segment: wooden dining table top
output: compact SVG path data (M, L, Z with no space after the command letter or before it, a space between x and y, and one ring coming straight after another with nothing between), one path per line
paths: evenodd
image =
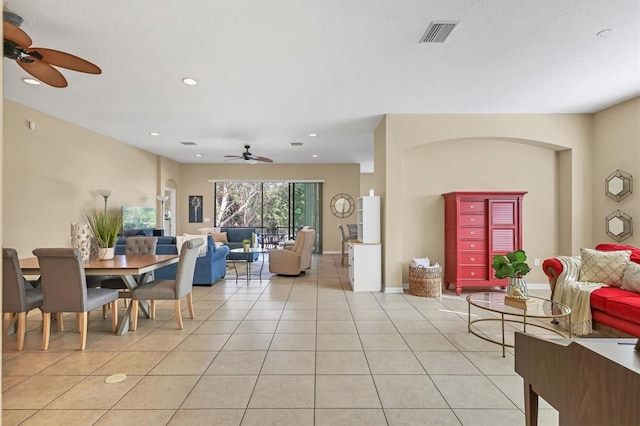
M133 255L129 256L123 255L115 255L113 259L107 260L100 260L92 262L83 262L86 275L138 275L158 269L179 262L179 255L175 254L168 255ZM36 275L40 273L40 269L37 257L19 259L19 261L23 274L28 275Z

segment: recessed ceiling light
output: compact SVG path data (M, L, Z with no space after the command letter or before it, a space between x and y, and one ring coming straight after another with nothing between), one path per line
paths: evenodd
M203 156L202 154L194 154L196 155L194 156L199 158Z
M150 132L149 134L152 136L159 136L159 133L157 132Z
M33 85L40 85L41 83L41 82L35 79L29 78L22 78L22 81L28 84Z
M197 85L198 81L192 78L183 78L182 81L184 84L191 85Z
M314 158L318 158L318 154L312 154L313 159Z
M612 30L609 28L601 30L597 33L596 34L597 37L604 37L608 36L611 32Z
M312 137L317 137L317 133L309 133L309 136Z

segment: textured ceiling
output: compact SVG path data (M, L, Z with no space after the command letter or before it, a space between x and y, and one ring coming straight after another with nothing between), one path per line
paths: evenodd
M27 74L6 58L4 62L4 97L140 148L181 162L208 163L224 162L224 154L241 154L244 144L251 144L253 154L272 158L277 163L359 163L363 172L373 171L373 131L385 113L550 113L593 112L640 94L640 0L139 0L14 0L6 5L25 19L22 28L31 36L34 45L67 51L96 63L104 72L98 76L62 70L70 87L28 86L19 80ZM444 44L418 44L430 21L461 21ZM182 84L182 77L194 77L200 83L193 87ZM606 38L595 35L606 27L612 30ZM304 147L292 148L288 142L304 142ZM198 146L182 146L181 141L194 141Z

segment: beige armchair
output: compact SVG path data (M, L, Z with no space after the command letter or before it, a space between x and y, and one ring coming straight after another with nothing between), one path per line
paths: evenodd
M311 256L315 240L316 233L314 229L302 229L296 234L295 244L289 249L269 251L269 270L273 273L283 275L304 275L306 269L311 268Z

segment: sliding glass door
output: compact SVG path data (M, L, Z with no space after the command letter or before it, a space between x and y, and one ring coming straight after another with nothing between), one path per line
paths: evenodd
M316 231L316 242L314 248L315 252L321 252L321 234L322 220L321 216L322 196L322 184L318 182L215 182L214 187L214 226L225 227L255 227L263 236L263 241L270 245L275 246L280 241L294 238L298 230L304 226L313 227Z

